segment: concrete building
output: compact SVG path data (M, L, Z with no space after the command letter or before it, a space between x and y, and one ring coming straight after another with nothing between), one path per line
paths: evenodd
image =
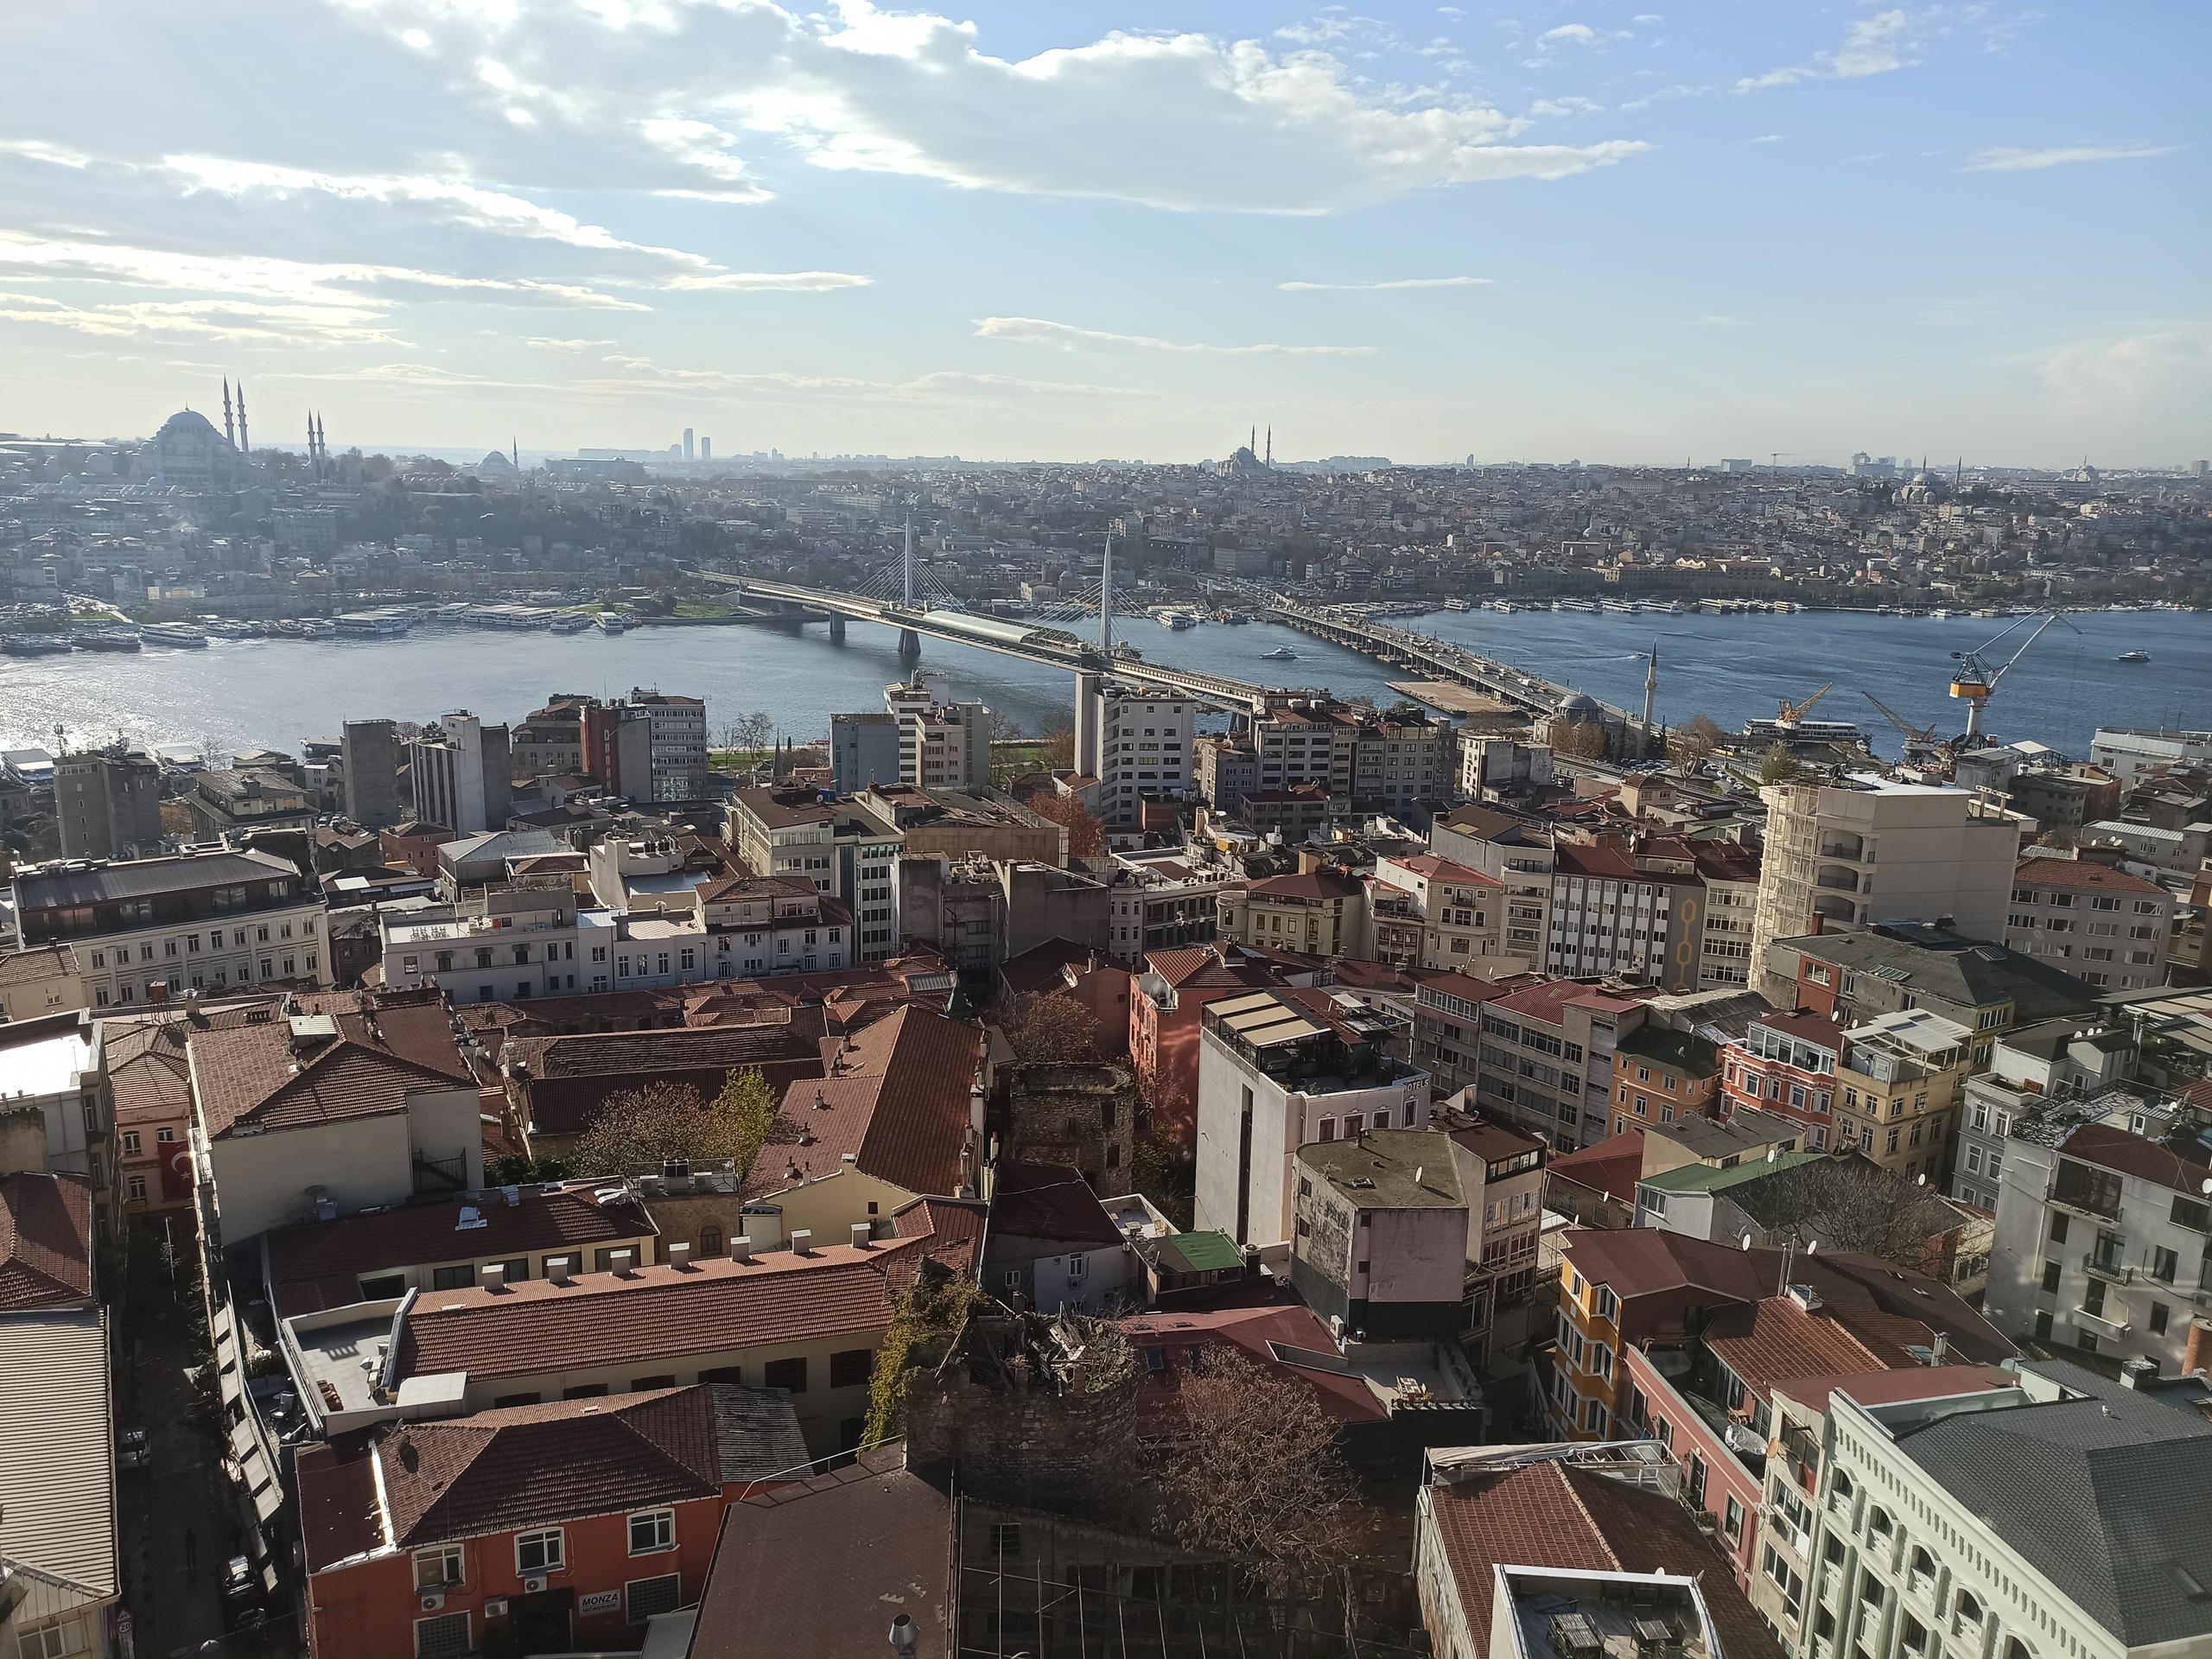
M830 721L830 760L834 788L842 795L877 786L894 784L902 780L900 723L892 713L861 713L832 715Z
M1430 1101L1427 1074L1390 1059L1380 1046L1387 1033L1373 1017L1345 1010L1323 992L1276 989L1220 999L1207 1005L1201 1014L1198 1102L1196 1226L1225 1232L1242 1244L1281 1252L1292 1238L1294 1165L1298 1147L1379 1128L1425 1128Z
M648 734L650 799L659 802L689 802L709 798L712 794L709 761L709 741L706 707L703 699L664 694L656 690L632 689L626 706L644 712Z
M102 1659L130 1649L116 1639L123 1584L114 1462L116 1425L111 1386L111 1332L105 1308L78 1307L10 1313L0 1319L0 1418L9 1427L0 1438L0 1639L29 1659Z
M1252 947L1288 950L1318 957L1351 957L1366 934L1366 888L1359 880L1336 868L1322 867L1306 872L1224 885L1218 893L1218 935L1221 939Z
M2088 1099L2044 1103L2013 1117L1999 1171L1981 1176L1998 1184L1997 1217L1987 1296L1990 1318L2018 1337L2127 1359L2150 1359L2169 1374L2196 1370L2212 1360L2212 1323L2202 1299L2212 1247L2212 1163L2203 1116L2168 1099L2115 1089Z
M1831 1396L1806 1547L1807 1659L1862 1651L1872 1659L1979 1654L2005 1659L2060 1653L2091 1659L2196 1655L2212 1645L2212 1605L2193 1589L2211 1572L2200 1497L2212 1478L2212 1429L2196 1405L2202 1385L2110 1379L2060 1360L2021 1363L2009 1387L1933 1398L1861 1401L1847 1386Z
M1087 673L1077 677L1075 772L1098 779L1097 814L1109 828L1137 823L1145 799L1181 801L1192 792L1196 781L1196 704L1162 688L1126 684Z
M1370 949L1364 953L1389 965L1484 976L1522 971L1533 964L1504 950L1505 890L1501 880L1433 855L1377 858L1369 892Z
M1468 1205L1449 1139L1438 1130L1385 1128L1300 1147L1294 1156L1294 1230L1290 1243L1290 1280L1306 1305L1348 1337L1381 1340L1458 1337L1466 1326L1464 1299L1469 1235Z
M1478 1097L1484 1109L1504 1116L1562 1153L1603 1140L1611 1128L1609 1111L1617 1046L1646 1023L1651 989L1601 987L1570 980L1551 980L1518 986L1482 1005Z
M239 768L197 773L181 800L191 818L194 840L218 842L258 830L311 830L318 815L317 804L300 785L270 767Z
M61 753L53 762L54 807L60 853L65 859L134 859L158 854L162 838L161 818L162 790L160 765L151 755L120 747Z
M2116 778L2124 791L2133 789L2147 772L2161 768L2212 764L2212 731L2117 727L2098 728L2092 739L2091 758L2094 765Z
M291 862L266 853L219 850L78 868L63 866L35 867L16 874L14 893L19 931L25 946L69 945L93 1009L181 1000L188 991L210 994L280 981L327 986L332 982L321 905Z
M896 781L918 789L988 789L991 780L990 720L988 709L979 702L957 702L950 694L949 677L940 669L920 668L910 682L885 688L885 709L898 726L899 764L895 779L879 779L883 783Z
M861 963L895 956L899 945L898 861L905 837L889 818L856 798L825 801L816 790L766 787L739 790L727 810L725 837L747 869L758 875L797 875L843 901L850 910Z
M1967 1204L1994 1212L2000 1198L1999 1185L2014 1121L2057 1103L2089 1101L2134 1075L2138 1062L2137 1041L2130 1029L2108 1020L2062 1018L2013 1030L1995 1043L1986 1067L1967 1078L1950 1193Z
M1925 1007L1888 1012L1847 1028L1834 1079L1834 1133L1830 1151L1854 1149L1871 1161L1906 1179L1924 1178L1930 1187L1941 1192L1948 1176L1964 1080L1978 1064L1974 1029Z
M1770 785L1760 791L1769 810L1753 936L1754 985L1778 1005L1789 997L1787 981L1765 962L1770 944L1826 925L1856 929L1897 920L1936 924L1975 939L2002 940L2018 851L2019 825L2011 817L1979 814L1974 796L1955 789L1887 784L1855 787L1821 783Z
M1178 850L1118 855L1108 882L1110 896L1109 954L1120 965L1135 969L1151 953L1211 944L1219 934L1218 894L1230 878L1226 866L1197 864L1186 855Z
M1505 887L1505 923L1502 943L1505 953L1536 964L1544 959L1550 935L1550 913L1556 859L1549 830L1487 806L1468 804L1432 822L1429 835L1430 852L1498 880Z
M389 720L376 719L345 722L341 730L341 749L346 815L365 829L381 830L399 823L403 817L397 781L400 757L396 724Z
M445 826L463 836L505 828L511 805L509 730L505 725L488 725L466 710L442 715L438 723L440 737L417 739L408 746L416 818Z
M108 1237L114 1217L116 1172L112 1096L106 1080L104 1027L85 1011L0 1025L0 1174L23 1173L72 1177L86 1183L91 1191L93 1218L103 1238Z
M464 895L453 905L428 911L391 911L380 915L382 984L394 988L433 986L455 1003L505 1001L578 992L632 988L613 983L609 957L617 929L605 912L580 913L573 885L564 879L550 877L486 887Z
M22 950L0 953L0 1023L28 1020L86 1007L89 998L72 948L65 944L49 944Z

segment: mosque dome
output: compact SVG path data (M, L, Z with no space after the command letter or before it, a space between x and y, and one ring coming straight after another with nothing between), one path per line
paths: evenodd
M1586 694L1573 691L1558 705L1557 713L1560 715L1570 719L1584 716L1595 718L1602 714L1600 704Z
M213 440L219 435L207 417L194 410L185 410L173 415L162 423L156 435L158 440L189 438L201 440Z

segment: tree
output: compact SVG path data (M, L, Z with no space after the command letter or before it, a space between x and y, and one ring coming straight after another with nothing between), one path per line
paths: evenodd
M1041 746L1044 764L1049 771L1071 771L1074 766L1075 734L1071 726L1056 725L1044 737Z
M1598 760L1605 756L1608 746L1604 726L1593 721L1554 723L1550 738L1550 746L1556 754L1576 759Z
M755 710L741 717L731 725L732 747L740 750L757 753L767 748L773 739L776 726L772 718L766 710Z
M1802 773L1803 767L1784 742L1777 740L1764 753L1759 767L1760 782L1766 785L1787 784L1796 780Z
M1027 802L1031 810L1068 831L1067 855L1071 859L1102 856L1106 850L1103 827L1078 796L1039 789Z
M1669 756L1676 764L1686 766L1692 766L1709 756L1719 747L1725 736L1723 730L1709 715L1700 714L1669 734L1668 747Z
M1016 742L1024 735L1018 722L1013 715L1004 710L992 709L989 715L990 740L995 744Z
M1097 1058L1104 1034L1101 1023L1084 1003L1065 992L1028 994L1015 999L1011 1018L1001 1026L1018 1059L1024 1063L1077 1062Z
M1359 1533L1351 1478L1337 1443L1336 1427L1309 1386L1284 1372L1263 1369L1231 1347L1217 1344L1205 1350L1205 1369L1181 1373L1177 1393L1181 1431L1163 1447L1156 1484L1168 1522L1179 1541L1191 1548L1227 1553L1250 1560L1277 1595L1312 1594L1332 1586L1316 1577L1351 1553Z
M1816 1243L1821 1253L1861 1252L1916 1271L1942 1274L1942 1235L1957 1224L1958 1217L1938 1200L1891 1172L1853 1157L1836 1156L1805 1164L1786 1173L1788 1206L1800 1240Z
M570 1161L575 1169L594 1175L623 1176L658 1173L665 1160L730 1161L747 1172L774 1122L774 1098L758 1070L729 1072L720 1095L711 1104L690 1086L656 1082L609 1096L592 1119Z

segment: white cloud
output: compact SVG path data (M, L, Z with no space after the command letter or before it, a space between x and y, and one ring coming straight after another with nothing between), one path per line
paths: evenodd
M607 339L563 338L537 336L525 336L521 342L532 348L569 353L581 353L590 349L610 347L618 342Z
M1912 14L1902 8L1893 8L1853 20L1841 43L1834 51L1815 54L1811 64L1783 66L1759 75L1741 78L1733 84L1737 92L1745 93L1822 79L1860 79L1900 70L1919 61L1917 35L1934 21L1928 14Z
M2058 166L2152 158L2176 153L2179 145L2120 147L2073 146L2034 149L2013 148L1988 148L1976 152L1963 170L2003 172L2040 170Z
M1643 13L1635 15L1631 19L1632 24L1642 25L1656 24L1663 21L1663 17L1658 14Z
M1178 342L1159 338L1085 328L1055 321L1028 318L993 316L976 320L976 337L1046 345L1063 349L1146 353L1343 357L1376 355L1374 346L1263 343L1230 345Z
M2054 353L2043 365L2043 376L2050 391L2063 401L2101 411L2132 410L2180 395L2198 409L2203 394L2212 390L2212 331L2194 326L2120 338L2101 345L2079 345Z
M1278 289L1287 292L1333 291L1376 291L1464 287L1490 285L1493 279L1471 276L1452 276L1437 277L1420 277L1358 283L1325 283L1295 280L1279 283Z
M1751 137L1745 141L1748 144L1765 145L1783 142L1784 135L1777 133L1770 133Z
M80 152L36 140L0 140L0 155L74 169L83 169L90 165L92 158Z
M1571 96L1539 99L1530 105L1528 114L1534 118L1561 118L1603 112L1605 105L1584 96Z
M542 0L524 31L460 0L344 0L353 16L391 30L435 26L453 56L497 66L517 86L558 89L533 99L563 160L584 171L639 153L677 174L642 188L750 200L772 188L762 171L779 151L823 169L902 175L963 189L1129 201L1173 209L1303 213L1333 212L1429 189L1513 178L1559 179L1627 159L1648 147L1630 138L1574 146L1516 144L1527 124L1471 96L1376 84L1349 48L1382 40L1375 20L1333 11L1289 29L1285 48L1198 34L1108 33L1087 42L1010 59L990 54L977 28L925 11L891 13L851 0L819 16L766 4L612 4L609 0ZM473 74L453 87L455 96L497 110L513 94Z
M717 271L710 274L683 275L670 278L664 285L671 289L694 291L790 291L818 292L869 286L873 278L849 273L817 271L766 272Z
M1598 30L1580 22L1559 26L1544 32L1537 37L1540 42L1591 46L1599 39Z

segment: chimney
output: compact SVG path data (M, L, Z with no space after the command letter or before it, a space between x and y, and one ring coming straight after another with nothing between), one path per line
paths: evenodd
M677 1241L669 1245L666 1252L668 1263L673 1270L679 1272L690 1271L692 1265L690 1243Z
M610 1255L610 1269L616 1276L631 1277L636 1261L636 1253L634 1249L624 1249L613 1251Z
M2123 1386L2131 1389L2139 1389L2157 1378L2159 1363L2152 1357L2139 1357L2125 1360L2120 1366L2120 1381Z
M1948 1363L1948 1332L1939 1330L1935 1333L1931 1345L1930 1366L1941 1366Z
M572 1268L571 1257L549 1257L545 1263L545 1276L547 1281L556 1285L567 1285L570 1281Z
M2208 1366L2212 1363L2212 1323L2202 1318L2191 1320L2182 1368L2183 1376L2202 1377Z
M499 1293L506 1289L505 1264L492 1263L482 1266L480 1270L480 1286L486 1292Z
M753 1241L749 1236L741 1234L730 1238L728 1245L728 1255L731 1261L741 1263L749 1262L752 1258Z
M811 1255L811 1230L797 1230L789 1234L789 1244L795 1254L804 1256Z
M872 1227L868 1222L851 1224L849 1230L850 1242L853 1248L865 1250L872 1246Z

